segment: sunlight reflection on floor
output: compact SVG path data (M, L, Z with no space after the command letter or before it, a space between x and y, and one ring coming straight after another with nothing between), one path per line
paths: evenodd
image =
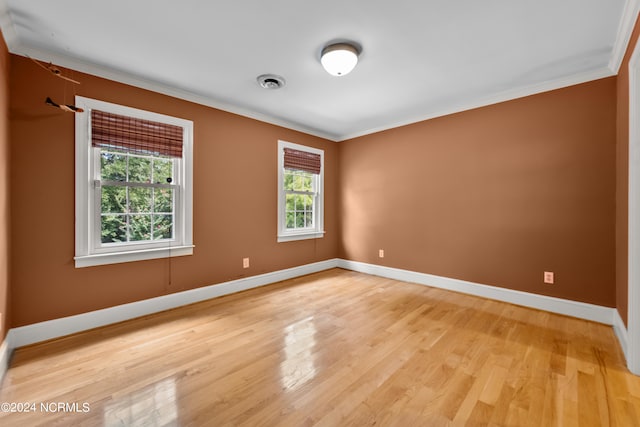
M105 406L104 413L104 426L170 426L177 425L178 410L176 402L176 387L174 378L168 378L161 381L126 395Z
M285 335L285 360L280 364L282 387L288 391L293 391L316 376L315 358L313 349L316 344L315 336L317 332L313 316L311 316L288 326L284 329Z

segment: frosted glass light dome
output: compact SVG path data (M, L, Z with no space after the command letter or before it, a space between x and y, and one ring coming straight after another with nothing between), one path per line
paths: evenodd
M357 64L358 60L358 50L352 45L345 43L339 43L337 44L329 45L323 49L321 56L321 62L325 70L330 74L334 76L343 76L351 72Z

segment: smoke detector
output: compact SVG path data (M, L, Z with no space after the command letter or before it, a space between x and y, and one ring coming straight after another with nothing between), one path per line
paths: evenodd
M281 88L285 86L285 81L283 77L277 75L269 74L264 74L257 77L257 80L261 87L265 89L277 89Z

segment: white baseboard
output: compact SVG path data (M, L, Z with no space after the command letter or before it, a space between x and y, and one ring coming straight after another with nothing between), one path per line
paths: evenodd
M623 351L626 360L628 360L628 331L617 309L615 309L613 317L613 326L616 337L617 337Z
M10 360L12 351L11 338L12 334L10 330L7 335L0 345L0 387L2 384L2 382L9 367Z
M455 279L377 265L339 259L338 267L368 274L444 289L528 307L601 323L608 325L613 325L613 317L616 310L612 308L574 301L486 285Z
M324 261L194 289L81 314L38 323L11 329L0 347L0 379L6 370L12 350L27 345L95 328L213 298L270 284L337 267L345 269L454 291L589 320L613 326L624 350L626 351L626 331L621 320L614 318L618 311L612 308L485 285L422 273L341 259L332 259Z
M234 293L305 275L337 267L337 259L328 260L263 274L185 291L80 314L10 329L11 339L9 351L19 347L123 321L217 297Z

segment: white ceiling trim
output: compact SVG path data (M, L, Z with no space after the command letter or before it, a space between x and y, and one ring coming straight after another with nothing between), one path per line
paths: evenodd
M624 8L613 49L611 58L609 63L609 67L614 74L618 73L629 43L640 9L640 0L627 0Z
M337 135L327 133L278 118L243 108L208 97L196 94L182 89L148 80L143 77L121 72L107 67L97 65L68 56L57 54L13 43L8 46L11 53L22 56L26 56L46 62L51 62L58 66L115 81L199 104L271 124L283 127L333 141L337 141Z
M95 65L72 57L53 53L35 48L23 46L19 43L16 31L8 9L6 0L0 0L0 28L10 53L22 56L26 56L43 61L55 63L56 65L122 83L214 108L260 121L337 142L339 136L314 129L237 106L170 86L157 83L139 76L135 76L102 66Z
M415 123L460 112L482 107L542 93L575 85L608 77L615 75L607 66L603 68L543 83L510 90L499 93L486 97L479 98L471 101L455 105L445 109L432 112L422 116L412 118L386 126L372 129L359 133L348 135L341 138L337 141L342 141Z
M34 58L78 71L163 94L217 109L326 139L335 142L339 142L435 118L503 102L604 78L616 75L608 67L604 68L514 90L510 90L431 112L401 121L352 134L342 135L331 134L239 107L210 98L117 71L85 62L69 57L20 46L13 46L9 49L11 53Z
M91 63L69 56L21 45L18 40L14 25L8 12L6 0L0 0L0 27L10 52L14 54L30 57L89 74L156 92L278 126L337 142L464 111L494 104L616 75L623 59L640 10L640 0L627 0L619 26L614 48L608 66L603 68L525 87L510 90L432 111L397 122L351 134L341 135L333 134L252 110L178 88L153 81L142 76L129 74L101 65Z
M17 44L18 36L10 16L7 5L6 0L0 0L0 27L7 46L14 46ZM11 48L8 49L11 51Z

